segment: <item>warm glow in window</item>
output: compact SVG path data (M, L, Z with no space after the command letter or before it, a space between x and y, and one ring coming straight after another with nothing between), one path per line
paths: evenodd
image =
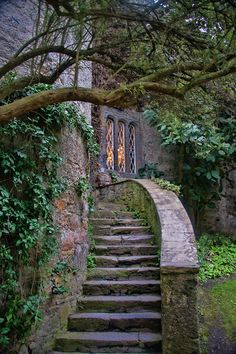
M123 172L125 172L125 127L124 123L119 121L118 124L118 171Z
M114 125L113 120L109 119L107 120L106 129L106 165L108 170L113 170L114 168Z
M132 124L130 124L129 127L129 172L132 173L136 173L136 157L135 140L135 126Z

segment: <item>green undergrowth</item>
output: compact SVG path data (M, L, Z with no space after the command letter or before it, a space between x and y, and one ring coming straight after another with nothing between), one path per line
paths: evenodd
M96 263L95 256L94 254L90 252L87 256L87 267L88 269L92 269L96 268Z
M235 272L236 272L236 242L228 236L225 236L217 234L202 234L198 242L198 257L200 265L199 277L200 281L204 282L208 279L213 279L218 277L227 276Z
M152 177L151 180L159 186L160 188L174 192L175 194L179 196L181 193L181 186L175 184L170 182L169 181L162 178L156 178Z

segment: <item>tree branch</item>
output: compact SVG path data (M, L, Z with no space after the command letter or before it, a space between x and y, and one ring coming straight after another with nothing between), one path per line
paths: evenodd
M0 68L0 78L1 78L8 72L14 69L18 66L30 59L31 59L44 54L54 53L58 53L67 55L73 58L75 57L75 52L66 48L62 46L50 46L52 47L47 47L37 48L33 49L28 52L21 55L15 58L10 59L7 63Z
M0 86L0 100L1 100L7 97L13 93L18 90L21 90L30 85L34 85L40 83L49 84L53 84L60 76L64 71L74 64L75 60L71 59L62 63L62 64L58 66L52 74L48 76L40 74L33 76L29 76L21 78L7 85L4 85Z

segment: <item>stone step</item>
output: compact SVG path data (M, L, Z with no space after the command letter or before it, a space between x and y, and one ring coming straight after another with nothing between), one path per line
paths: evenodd
M94 234L99 235L117 235L122 234L120 235L128 234L143 233L147 233L150 231L150 227L148 226L119 226L99 225L94 225L93 230L94 230Z
M88 351L91 353L100 353L105 351L110 352L121 353L134 352L142 352L144 348L155 350L161 350L161 336L159 333L145 332L78 332L68 332L63 335L59 336L56 340L56 350L75 351Z
M107 245L111 245L115 244L119 245L120 244L124 245L128 245L140 243L152 244L154 241L154 236L151 234L133 234L131 235L122 235L110 236L98 235L94 235L94 239L96 244L103 245L101 244Z
M77 352L79 351L73 352L75 351L71 352L67 352L63 351L64 352L58 351L54 351L49 353L50 354L89 354L92 352ZM162 353L158 351L159 352L155 351L155 353L154 352L149 350L145 351L144 350L143 348L142 351L138 352L137 351L135 352L128 352L128 354L157 354L162 354ZM99 354L115 354L117 353L111 352L100 352Z
M101 201L98 201L96 206L96 210L111 210L115 212L116 211L127 211L127 206L124 204L112 202L104 201L99 200Z
M136 312L154 311L158 311L161 306L161 295L131 295L129 296L90 296L82 297L78 303L78 311L83 312L131 312L138 311Z
M76 351L77 352L72 351L74 352L68 352L62 351L64 352L58 351L54 351L49 353L50 354L89 354L92 352L85 352L87 353L83 352L84 353L80 352ZM163 354L160 352L156 352L155 350L155 353L148 350L149 351L143 351L143 350L140 352L128 352L128 354ZM101 352L98 354L111 354L112 352L108 353L109 352ZM112 354L117 354L115 353L113 352L114 353Z
M57 352L53 351L55 352L51 352L48 354L65 354L63 353L70 354L89 354L92 352L85 352L87 353L83 352L84 353L80 352L61 352L55 351ZM156 352L155 350L155 353L154 352L150 352L150 350L144 352L143 349L140 353L139 351L138 354L158 354L163 354L160 352ZM109 352L99 352L99 354L111 354L112 352L108 353ZM129 354L137 354L137 353L138 352L133 353L135 352L129 352ZM115 353L113 352L114 353L112 354L117 354Z
M124 280L120 281L108 280L91 280L85 282L83 286L83 294L86 295L128 295L147 294L160 293L160 280Z
M104 246L102 245L98 245L95 247L95 251L96 255L117 255L117 256L121 255L126 256L130 255L134 256L141 255L155 255L157 252L157 246L148 245L142 244L134 244L136 245L132 245L132 247L128 246L118 245L108 245Z
M142 219L122 218L114 218L110 219L106 218L90 218L89 221L90 222L94 225L94 227L103 225L104 226L142 226L144 222L144 220Z
M160 277L160 269L157 267L139 267L117 268L119 267L113 268L102 268L96 267L96 268L88 270L87 277L88 280L94 279L111 280L126 280L130 279L133 280L142 278L149 279L159 279Z
M104 218L111 219L115 218L117 219L121 218L123 219L128 218L133 218L133 214L132 212L124 211L118 211L108 210L104 209L106 210L95 210L91 215L91 217L96 218Z
M139 266L152 266L150 267L157 265L157 256L153 255L147 255L142 256L118 256L120 257L112 256L95 256L94 259L95 257L96 266L101 267L114 267Z
M142 328L142 331L159 331L161 328L161 316L159 312L143 312L139 313L135 312L136 313L77 313L70 316L68 322L68 329L72 331L84 331L86 328L86 331L109 331L113 330L126 331L140 331Z

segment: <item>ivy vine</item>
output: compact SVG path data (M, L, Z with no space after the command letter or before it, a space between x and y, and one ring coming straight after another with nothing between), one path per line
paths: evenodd
M86 118L80 114L74 104L63 103L42 108L18 120L12 120L9 124L0 126L0 258L0 348L0 353L11 352L16 352L15 345L19 340L28 335L31 328L41 317L40 309L43 289L42 269L57 251L56 231L52 220L53 200L58 197L65 187L65 182L58 177L57 170L62 161L60 154L57 150L58 134L61 128L66 125L80 130L90 155L97 155L99 150L94 137L92 127L86 122ZM16 93L0 103L2 105L11 102L17 97L22 97L51 88L51 86L39 84Z

